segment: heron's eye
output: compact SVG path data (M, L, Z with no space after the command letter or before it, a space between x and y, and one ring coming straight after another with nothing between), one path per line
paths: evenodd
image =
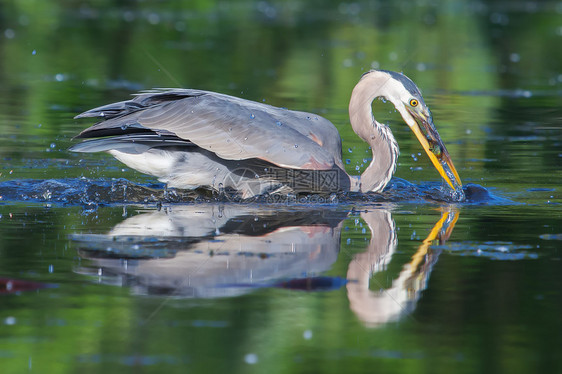
M411 99L409 103L411 107L414 107L418 106L419 103L418 100L414 99Z

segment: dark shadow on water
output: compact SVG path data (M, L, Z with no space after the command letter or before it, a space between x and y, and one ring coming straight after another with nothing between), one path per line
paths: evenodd
M450 191L439 183L425 183L417 185L399 178L393 178L385 190L379 193L335 193L328 195L309 194L289 195L264 195L244 200L232 193L226 192L218 193L203 189L193 190L168 189L162 184L137 184L124 179L102 179L94 180L83 178L73 179L24 180L13 180L0 182L0 201L37 202L66 205L82 205L91 207L120 204L146 204L224 202L266 204L304 204L308 205L370 203L437 203L479 205L511 205L516 203L510 200L494 194L488 189L476 184L469 183L463 187L464 200L459 202L451 196Z

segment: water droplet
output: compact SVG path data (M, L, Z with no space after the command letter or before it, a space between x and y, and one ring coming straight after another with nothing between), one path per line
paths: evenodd
M6 37L8 39L13 39L15 36L15 31L12 29L9 28L4 31L5 38Z
M298 144L295 144L294 147L297 148L298 148Z
M348 148L348 152L351 153L353 152L352 148Z
M359 171L360 169L361 168L357 165L355 168L356 171Z
M278 126L282 126L282 123L279 121L277 121L276 124Z
M350 164L351 160L349 159L347 159L345 160L346 164Z
M51 143L50 145L50 149L51 147L52 149L56 147L56 144L55 143Z
M256 116L252 113L251 115L250 113L250 119L254 119L255 117Z
M159 23L160 21L160 16L156 13L150 13L147 18L148 22L153 25L155 25Z
M244 137L244 141L247 141L248 139L248 137Z
M258 361L258 357L257 355L253 353L248 353L250 354L245 355L244 360L247 364L256 364Z
M122 126L121 124L121 129L124 130L125 130L130 126L127 124L123 124Z
M33 50L32 53L32 55L36 55L37 54L36 50Z

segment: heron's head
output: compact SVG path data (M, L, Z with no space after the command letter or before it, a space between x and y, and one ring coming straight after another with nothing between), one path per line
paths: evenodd
M378 95L384 97L392 102L410 128L414 133L437 170L445 181L455 190L462 189L462 184L459 176L453 164L449 154L438 132L433 123L433 119L430 111L423 99L420 90L409 78L402 74L394 72L381 70L374 70L364 74L363 79L370 75L376 76Z

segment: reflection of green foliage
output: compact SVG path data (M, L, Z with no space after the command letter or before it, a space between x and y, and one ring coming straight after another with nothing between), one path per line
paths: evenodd
M82 232L104 233L126 216L136 215L137 207L108 207L86 212L79 208L46 208L39 206L13 205L1 207L0 250L4 258L0 267L3 276L24 278L58 284L57 288L2 296L0 338L4 373L19 372L21 367L41 368L51 373L117 371L127 367L140 367L147 372L185 372L185 366L196 372L301 372L313 366L315 372L366 372L375 362L381 370L407 372L449 372L460 363L466 368L496 365L503 367L534 367L538 361L545 363L558 352L549 322L557 320L559 301L553 294L549 309L535 302L536 290L556 291L555 284L541 285L541 280L554 279L558 270L557 263L546 259L512 264L442 254L414 314L378 329L366 329L350 310L345 288L338 291L312 293L279 289L257 289L244 296L209 300L186 300L163 297L134 295L131 288L95 284L99 276L79 274L88 261L77 257L76 249L65 236ZM529 218L540 212L519 207L507 221L504 215L492 215L488 207L468 209L453 232L453 241L484 240L510 228L529 232L552 222L550 218L537 218L530 229ZM385 286L408 261L440 215L433 208L402 205L410 214L392 214L397 226L398 246L386 273L387 279L376 278ZM362 220L353 215L343 222L340 254L330 274L343 276L353 256L365 250L369 237ZM244 364L244 355L256 354L259 363L254 367ZM536 238L529 238L521 243L535 243ZM14 325L6 323L6 317L13 317ZM503 274L507 268L517 271ZM490 267L502 274L495 274Z
M493 24L499 10L473 9L461 2L448 3L442 8L426 5L411 7L381 2L348 4L336 2L328 3L245 2L227 3L207 1L161 2L125 2L63 3L55 1L16 1L4 5L3 28L13 30L14 38L0 38L2 90L0 125L6 133L31 145L24 150L18 142L5 142L0 152L13 158L36 158L30 151L43 152L52 142L63 151L69 144L69 138L85 124L70 120L77 112L92 106L126 98L128 94L144 88L180 85L215 90L277 105L320 113L333 121L340 131L344 140L349 173L359 173L366 167L370 157L369 149L351 132L346 113L350 92L361 73L373 66L405 72L418 83L434 113L436 123L459 170L476 166L464 159L480 160L494 158L486 154L486 148L473 142L485 137L484 129L500 99L489 95L504 88L526 87L515 83L519 76L511 73L517 68L528 73L537 69L529 64L543 64L552 75L554 58L549 58L539 42L533 44L532 59L522 53L519 66L508 61L512 51L523 51L537 32L547 33L547 42L554 37L546 26L519 36L527 29ZM408 155L420 152L421 148L391 108L377 108L375 114L392 125L403 153L397 175L410 179L435 179L435 173L423 157L419 165ZM555 25L548 13L533 13L537 24ZM410 171L409 166L423 166L422 176ZM496 37L499 32L512 44L508 48ZM506 63L509 82L500 73ZM44 158L60 157L55 153L40 155ZM467 97L466 92L484 93ZM459 139L469 140L460 144L454 142ZM460 172L471 178L471 171Z
M91 122L72 120L77 113L91 107L123 99L141 89L179 85L218 91L289 108L316 112L330 119L341 132L348 172L357 174L369 163L369 150L350 130L347 109L350 91L361 74L373 66L407 73L420 87L462 178L521 193L528 185L559 187L561 162L559 134L539 127L559 125L560 80L560 15L539 3L536 13L497 1L478 3L461 1L415 2L360 1L347 4L339 1L110 1L15 0L2 2L0 13L0 180L28 178L122 177L143 182L148 178L127 170L107 155L71 155L66 150L72 136ZM194 302L132 296L128 289L94 285L71 271L78 260L65 237L78 231L105 230L121 220L121 208L108 208L86 214L75 208L53 209L0 205L0 251L3 274L22 278L39 271L42 281L58 283L61 288L5 297L0 320L15 315L17 326L1 325L0 353L6 372L21 372L30 357L34 372L99 372L95 356L101 352L106 370L122 372L124 358L154 357L158 364L143 366L146 372L173 371L183 359L197 371L251 372L241 359L253 351L268 370L256 364L255 372L351 372L356 371L455 372L460 362L467 371L482 372L492 360L498 370L533 372L539 359L547 362L557 344L548 339L549 326L542 325L531 306L516 308L536 298L534 290L556 278L554 264L521 264L497 279L481 268L489 263L442 256L439 270L432 275L427 305L422 303L413 318L378 330L366 330L349 311L344 292L302 294L277 290L257 290L253 295L230 299ZM412 181L438 179L424 155L415 163L410 155L423 151L389 104L374 103L376 117L391 125L403 151L396 175ZM384 275L394 276L419 243L409 237L416 229L419 237L433 224L434 212L423 211L421 216L398 215L400 252ZM481 233L480 240L514 230L536 238L521 218L523 210L510 214L512 227L486 210L478 210L460 232ZM341 243L351 240L331 272L342 276L352 255L365 249L366 236L349 219ZM230 321L227 328L195 328L189 324L198 319ZM544 229L555 227L541 211L532 216ZM551 330L560 331L555 305L542 320L557 323ZM513 305L513 309L500 311L512 319L492 318L500 306ZM436 299L445 306L435 317L431 304ZM475 295L470 304L458 296L459 290ZM516 89L540 93L532 97L517 96ZM56 270L52 277L44 272L52 262ZM526 326L513 324L522 312ZM315 334L311 341L303 339L305 329ZM486 317L498 323L491 330ZM545 192L545 200L557 192ZM9 221L9 212L19 219ZM423 171L409 170L423 165Z

